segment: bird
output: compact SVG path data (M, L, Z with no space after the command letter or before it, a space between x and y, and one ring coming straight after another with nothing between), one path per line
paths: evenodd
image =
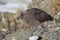
M27 9L26 11L20 13L20 14L17 18L17 19L21 19L24 23L29 25L36 26L40 25L40 24L45 22L48 21L53 21L54 17L53 19L53 16L42 10L38 8L29 8L31 9Z

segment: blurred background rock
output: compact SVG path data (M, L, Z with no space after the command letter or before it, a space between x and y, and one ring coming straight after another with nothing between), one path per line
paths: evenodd
M19 6L20 9L17 9L17 11L15 13L10 13L10 12L0 12L0 29L4 28L8 30L8 32L4 32L5 34L2 34L3 32L0 33L1 34L3 35L6 36L4 39L2 39L3 38L3 36L0 36L1 38L0 38L1 40L28 40L28 37L33 35L38 35L41 36L43 39L42 40L60 40L60 0L0 0L0 5L5 5L7 2L18 2L18 3L21 2L24 3L26 6L24 7L23 9L20 7L21 5ZM44 23L44 28L37 28L37 27L33 27L32 28L30 26L26 25L21 20L17 20L17 16L21 13L21 11L27 10L25 10L30 8L38 8L47 12L47 13L51 14L54 17L54 20L52 22L46 22ZM6 33L8 34L7 36L6 36ZM11 34L9 34L10 32ZM3 31L3 30L0 30ZM29 3L30 2L30 3ZM24 8L25 8L25 9ZM8 33L9 32L9 33Z

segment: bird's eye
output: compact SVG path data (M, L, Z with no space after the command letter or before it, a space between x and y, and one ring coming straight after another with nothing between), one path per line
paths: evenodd
M23 12L20 16L24 16Z
M20 18L23 18L24 14L22 12L20 15Z

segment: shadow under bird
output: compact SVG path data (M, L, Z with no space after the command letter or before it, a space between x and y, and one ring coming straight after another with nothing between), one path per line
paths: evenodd
M18 19L20 19L25 23L30 25L34 25L32 26L36 25L34 26L39 25L42 23L46 21L53 21L54 18L49 14L46 12L40 9L36 8L29 8L31 9L27 9L25 12L21 12L21 14L16 18Z

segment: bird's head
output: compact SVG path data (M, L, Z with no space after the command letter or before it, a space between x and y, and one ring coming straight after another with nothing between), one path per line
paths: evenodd
M22 12L21 12L17 18L19 21L19 19L23 19L25 14Z

